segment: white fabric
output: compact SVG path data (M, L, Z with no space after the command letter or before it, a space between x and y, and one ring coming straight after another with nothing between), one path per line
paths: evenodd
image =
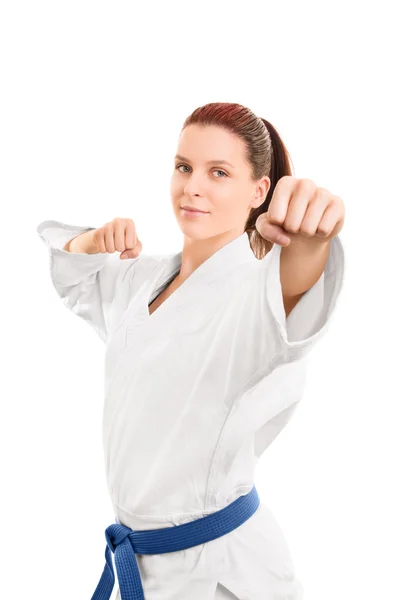
M151 256L142 252L137 259L119 260L119 253L90 255L65 252L63 247L67 240L92 227L79 227L56 221L43 221L36 230L49 249L51 280L66 306L92 326L105 343L103 446L108 487L116 518L132 529L155 529L184 523L220 509L252 489L257 461L287 423L303 393L307 356L329 327L344 281L344 249L338 235L332 240L326 268L318 282L301 299L286 320L284 311L279 270L281 247L277 245L260 261L253 255L246 232L217 251L203 263L150 315L147 306L179 272L182 254ZM245 524L222 538L179 552L156 555L136 555L147 600L210 600L236 597L241 600L301 600L302 592L282 530L261 498L261 506Z

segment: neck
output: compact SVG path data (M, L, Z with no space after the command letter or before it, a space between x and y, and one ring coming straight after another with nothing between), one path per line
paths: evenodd
M179 272L175 279L183 281L188 277L206 260L216 252L230 242L240 236L244 232L241 230L230 230L214 236L199 240L184 236L184 242L182 252L182 256L181 267Z

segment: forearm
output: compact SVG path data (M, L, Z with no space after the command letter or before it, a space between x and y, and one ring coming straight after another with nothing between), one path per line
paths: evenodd
M319 279L324 271L330 250L330 241L318 240L312 238L310 239L292 241L289 245L281 248L280 275L283 295L286 297L294 297L304 293L314 285Z
M91 230L80 234L76 236L70 240L66 243L63 249L66 251L73 253L81 253L94 254L99 253L98 247L94 244L93 237L93 232L96 230Z

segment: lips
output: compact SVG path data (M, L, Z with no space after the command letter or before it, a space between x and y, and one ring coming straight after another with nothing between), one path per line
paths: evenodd
M180 207L183 209L192 212L196 212L207 213L207 211L203 211L199 209L193 207L185 206L187 205Z

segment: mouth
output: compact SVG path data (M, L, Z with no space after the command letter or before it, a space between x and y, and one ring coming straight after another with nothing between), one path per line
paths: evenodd
M182 210L183 214L195 215L199 215L210 214L206 211L202 211L196 208L187 206L186 205L181 207L181 212Z

